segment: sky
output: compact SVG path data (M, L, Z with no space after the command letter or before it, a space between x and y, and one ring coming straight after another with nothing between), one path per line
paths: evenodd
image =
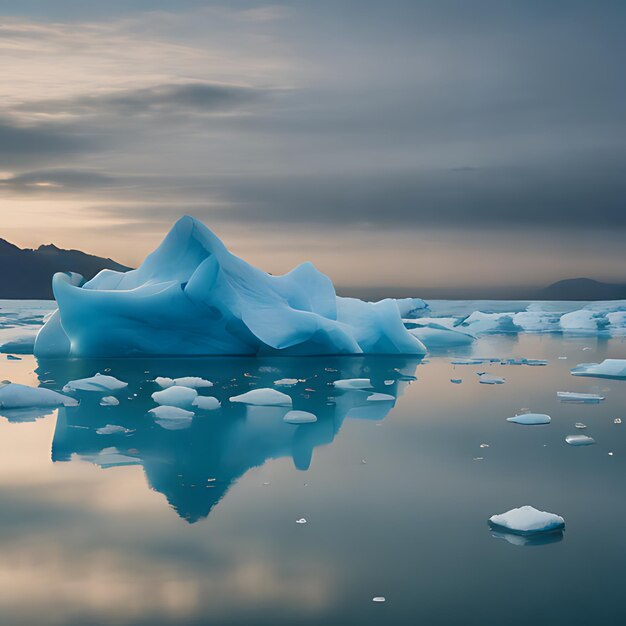
M462 286L544 285L562 278L585 276L608 281L626 281L626 79L626 4L621 0L472 0L328 0L280 2L127 0L87 3L82 0L4 0L0 12L0 237L29 248L51 242L137 265L183 213L201 218L235 253L267 271L279 274L308 259L341 286L457 287Z

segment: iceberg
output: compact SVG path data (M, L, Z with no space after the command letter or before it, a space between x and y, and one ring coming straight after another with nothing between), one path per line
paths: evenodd
M198 396L192 401L192 406L200 410L205 411L210 411L218 409L221 405L220 401L216 398L211 396Z
M178 407L183 408L191 406L198 395L196 390L188 387L178 386L173 386L164 390L152 393L151 397L157 404L162 405Z
M568 392L564 392L560 391L562 392L557 392L557 397L561 402L582 403L592 404L602 402L606 397L597 394L589 393Z
M626 359L606 359L601 363L581 363L571 370L571 374L575 376L587 376L603 378L626 378Z
M374 303L337 296L331 280L307 261L284 275L275 276L265 273L232 254L206 226L192 217L185 216L176 223L160 246L135 270L123 273L105 269L86 283L78 273L56 273L52 285L58 309L46 322L37 335L33 351L37 357L85 357L159 355L249 355L282 353L294 355L333 354L394 354L425 355L426 348L402 323L401 311L408 315L408 306L390 298Z
M37 387L32 387L25 385L14 383L0 383L0 408L5 409L20 409L45 407L78 406L77 400L48 389Z
M213 382L200 377L188 376L173 379L166 377L157 377L154 382L163 389L166 389L173 386L181 386L195 389L200 388L213 387Z
M491 385L504 384L506 380L502 377L500 377L489 373L483 372L478 374L480 384L487 384Z
M317 422L317 417L312 413L306 411L296 410L292 410L287 412L283 418L283 421L287 423L296 425L301 424L305 424Z
M551 417L545 414L529 413L521 414L511 417L507 418L507 421L523 425L532 425L549 424L551 421Z
M230 402L262 406L291 406L292 402L291 397L274 389L268 388L252 389L245 393L235 396L229 398Z
M595 444L595 440L591 437L584 435L570 435L565 438L566 443L572 446L584 446L591 445Z
M128 383L119 380L112 376L97 373L92 377L69 381L63 388L64 393L69 393L79 391L84 391L106 393L123 389L127 387Z
M449 328L440 324L434 323L430 323L423 325L418 325L414 328L409 329L409 332L423 343L430 352L434 349L462 346L470 344L476 340L475 336L467 332L463 332L454 328Z
M509 532L525 535L540 533L552 532L562 530L565 526L564 518L555 514L538 510L530 505L526 505L521 507L510 510L502 514L494 515L489 519L490 525L503 529Z

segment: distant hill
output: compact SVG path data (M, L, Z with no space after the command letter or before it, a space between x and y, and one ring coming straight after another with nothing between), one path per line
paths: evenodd
M61 249L51 244L43 245L36 249L22 249L0 238L0 299L53 299L51 280L54 273L70 271L80 273L88 280L103 269L126 271L130 269L110 259L87 254L81 251Z
M541 290L538 299L547 300L615 300L626 299L626 284L619 284L605 283L586 278L577 278L558 281Z

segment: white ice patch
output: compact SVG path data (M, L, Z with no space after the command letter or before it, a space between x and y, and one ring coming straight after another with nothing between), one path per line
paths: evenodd
M595 440L591 437L584 435L570 435L565 438L566 443L572 446L586 446L595 444Z
M294 386L299 382L299 380L294 378L284 378L282 379L276 380L274 381L274 385L279 386L285 386L289 387Z
M199 410L210 411L220 408L221 404L217 398L209 396L197 396L192 403L193 406L198 408Z
M126 434L134 432L133 430L124 427L119 425L115 425L107 424L106 426L96 429L96 433L100 435Z
M626 378L626 359L606 359L600 363L581 363L571 370L571 374L575 376L586 376L604 378Z
M317 421L317 417L312 413L304 411L296 410L292 410L287 412L283 418L284 422L291 424L302 424L313 423Z
M157 377L154 382L164 390L173 386L181 386L195 389L211 387L213 386L213 382L199 377L188 376L186 377L181 377L173 379L166 377Z
M198 395L196 390L186 387L175 385L164 390L152 393L151 398L158 404L183 408L190 407Z
M598 403L606 398L605 397L597 394L589 393L567 392L560 391L556 393L558 398L561 402L580 403L591 403L589 404Z
M485 384L494 385L506 383L504 377L500 377L486 372L478 374L480 384Z
M268 388L261 388L252 390L242 394L229 398L230 402L262 406L291 406L292 402L291 397L274 389Z
M116 397L112 396L105 396L100 400L99 404L102 406L115 406L119 405L119 401Z
M373 393L367 397L367 402L379 402L392 401L392 402L396 400L395 396L389 394L381 393Z
M536 425L547 424L551 422L551 417L545 414L531 413L526 413L507 418L507 421L518 424L525 425Z
M105 393L119 390L127 387L128 383L122 381L112 376L97 373L93 377L69 381L63 388L64 392L86 391L93 392Z
M334 387L338 389L345 390L357 390L370 389L373 387L370 379L362 378L358 378L354 379L343 379L337 380L332 383Z
M0 408L10 409L25 408L50 407L69 406L78 406L78 401L54 391L38 387L34 387L13 383L0 384Z
M493 525L515 533L524 534L529 534L551 532L564 529L565 523L564 518L555 514L538 510L531 506L527 505L510 510L502 514L493 515L488 521Z

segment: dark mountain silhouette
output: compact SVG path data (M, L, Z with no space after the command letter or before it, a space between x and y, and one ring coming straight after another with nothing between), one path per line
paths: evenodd
M11 299L53 299L51 280L54 273L71 271L81 274L88 280L103 269L122 271L130 269L110 259L87 254L78 250L69 250L61 249L51 244L43 245L36 249L22 249L0 238L0 298Z
M626 284L619 284L605 283L587 278L576 278L570 279L562 280L552 284L541 291L538 299L547 300L617 300L626 299Z

